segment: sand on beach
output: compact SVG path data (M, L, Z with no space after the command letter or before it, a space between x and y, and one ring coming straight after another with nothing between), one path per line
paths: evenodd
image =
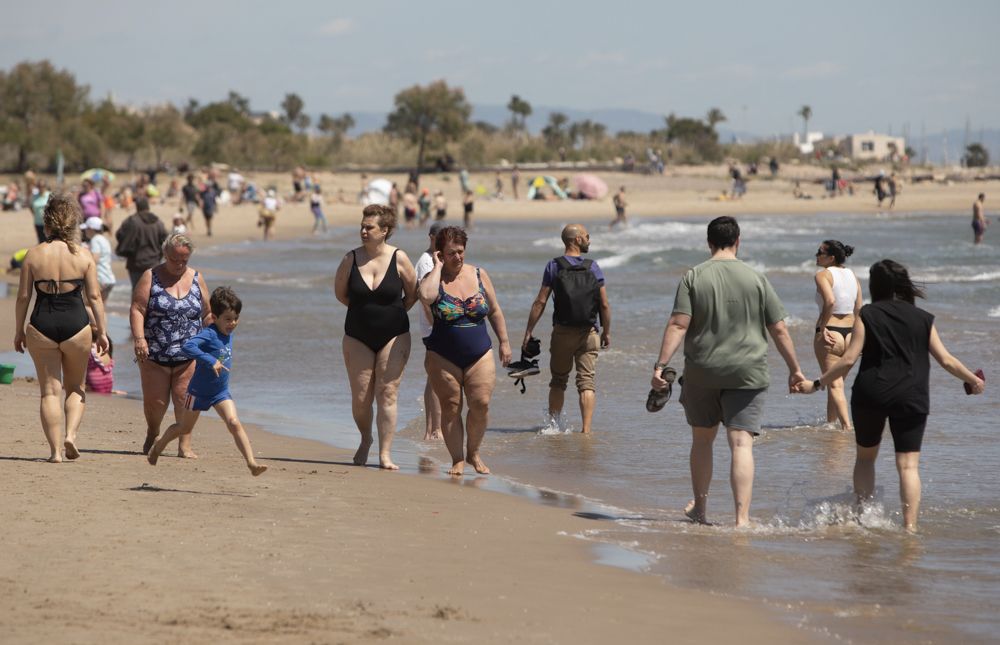
M189 642L450 642L605 643L624 638L632 642L810 642L814 635L782 623L762 604L670 588L658 578L593 563L589 543L574 537L594 522L506 495L477 490L474 477L454 481L353 467L348 452L310 441L277 436L252 427L249 431L259 460L271 468L262 477L252 479L221 421L206 414L194 431L199 460L179 460L169 449L153 468L139 452L145 428L139 401L91 394L79 439L80 460L56 465L43 463L48 451L39 424L37 384L20 380L0 388L4 432L0 433L0 486L3 490L3 547L0 557L0 641L76 643Z

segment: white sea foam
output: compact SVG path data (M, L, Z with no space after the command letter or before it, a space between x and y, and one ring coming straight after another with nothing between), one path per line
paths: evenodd
M1000 317L1000 306L998 306L993 308L988 312L988 316L992 318L996 318Z
M986 282L1000 280L1000 271L987 271L971 274L958 267L931 267L918 274L913 275L915 281L929 283L955 283Z

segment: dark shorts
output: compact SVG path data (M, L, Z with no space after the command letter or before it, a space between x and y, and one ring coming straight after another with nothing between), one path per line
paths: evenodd
M203 210L203 215L206 220L211 219L214 217L215 211L213 210Z
M417 212L415 209L404 208L404 217L407 222L412 221L416 218Z
M985 228L982 223L977 220L972 220L972 229L976 235L980 235L984 233Z
M228 389L211 396L200 396L189 391L185 401L185 409L196 411L206 411L223 401L233 399Z
M446 216L446 210L440 210L440 209L436 211L436 219L440 220L445 218Z
M717 427L720 422L728 428L745 430L753 435L759 435L764 401L767 389L719 389L703 387L683 382L679 401L684 408L688 424L694 427Z
M851 412L855 428L856 443L860 446L868 448L874 447L880 444L885 426L888 421L896 453L915 452L920 452L927 419L927 414L909 414L896 416L885 410L874 410L852 406Z

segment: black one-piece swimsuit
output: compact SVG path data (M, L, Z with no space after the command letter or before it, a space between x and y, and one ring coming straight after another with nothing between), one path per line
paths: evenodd
M82 296L84 278L68 280L37 280L34 284L36 292L35 306L30 319L30 324L49 339L57 343L61 343L73 337L89 324L89 320ZM58 286L61 283L74 284L75 288L69 292L61 293ZM39 286L44 283L49 286L50 291L43 291Z
M362 342L376 354L393 338L409 331L409 321L403 301L403 285L397 269L396 260L398 249L393 254L384 277L376 289L371 289L365 282L358 269L356 255L352 252L354 257L348 284L349 305L345 322L345 334Z

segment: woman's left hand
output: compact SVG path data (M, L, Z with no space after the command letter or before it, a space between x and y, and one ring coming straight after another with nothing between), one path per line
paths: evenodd
M510 363L512 359L512 354L511 347L509 341L502 341L500 344L500 359L502 367L507 367Z
M25 342L26 338L23 330L19 330L15 335L13 343L15 351L23 354L25 350Z

